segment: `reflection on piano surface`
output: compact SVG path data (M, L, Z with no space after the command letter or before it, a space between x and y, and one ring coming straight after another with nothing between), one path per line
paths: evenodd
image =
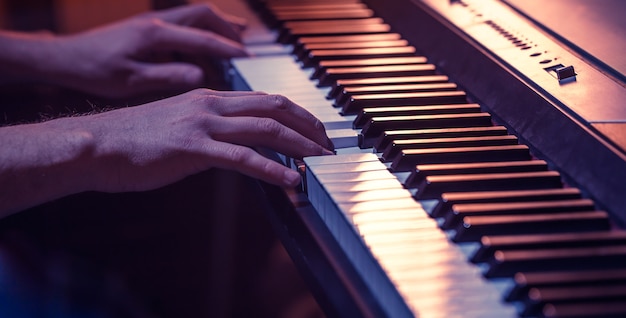
M466 317L544 316L549 317L626 316L626 233L621 229L626 221L626 148L623 135L626 116L626 91L622 82L558 43L506 4L498 1L398 1L394 2L346 0L269 0L250 3L275 34L276 43L258 41L248 46L258 57L233 61L235 87L285 94L320 118L336 146L337 156L305 158L304 163L281 157L286 164L305 172L304 195L296 204L313 209L345 259L334 262L338 270L357 274L342 276L363 315L381 316Z

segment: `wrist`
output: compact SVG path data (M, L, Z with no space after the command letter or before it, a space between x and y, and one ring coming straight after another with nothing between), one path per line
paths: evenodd
M30 207L65 196L93 189L89 171L92 161L93 139L89 132L72 126L72 118L64 118L38 124L22 125L0 128L0 141L8 151L0 152L0 188L4 189L0 195L0 217Z
M2 47L0 54L0 83L38 83L53 84L63 86L67 86L66 82L69 77L67 73L74 69L75 65L72 65L72 58L69 54L64 36L58 36L48 32L42 32L30 33L22 32L0 31L0 47Z

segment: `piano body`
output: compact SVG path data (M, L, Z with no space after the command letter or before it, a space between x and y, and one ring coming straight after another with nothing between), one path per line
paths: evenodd
M266 91L286 95L321 118L336 146L337 156L307 158L302 162L278 155L276 159L304 173L303 189L285 190L263 185L274 209L271 218L283 242L329 316L466 317L544 316L549 317L617 317L626 315L626 191L626 94L623 61L619 57L619 41L600 54L565 36L589 13L590 1L560 1L552 2L504 0L401 0L392 2L380 0L312 0L298 1L268 0L249 3L268 28L261 32L253 28L246 44L257 57L234 60L231 75L234 88ZM626 7L618 1L597 1L592 5L618 16ZM605 30L594 37L602 43L615 34ZM555 24L565 26L559 31L550 28ZM566 2L568 11L556 6Z

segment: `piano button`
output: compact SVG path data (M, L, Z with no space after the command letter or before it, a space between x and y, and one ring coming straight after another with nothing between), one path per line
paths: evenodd
M518 139L512 135L506 135L504 136L467 137L451 138L416 139L404 140L398 140L391 143L383 152L381 158L385 161L389 162L399 155L402 150L411 149L445 148L464 147L502 146L505 145L518 145Z
M455 228L462 220L465 216L486 215L500 215L523 214L560 213L566 213L578 211L590 211L594 210L594 204L591 200L585 199L577 199L575 200L551 201L527 202L484 203L462 204L453 205L452 210L447 214L443 215L444 220L441 226L445 229Z
M431 217L439 217L447 213L454 204L473 203L508 202L542 201L553 200L560 200L577 199L581 197L580 189L572 188L558 188L554 189L539 189L525 190L503 191L487 191L469 192L443 193L438 204L431 213ZM520 161L520 163L535 162L534 161Z
M374 77L370 78L338 80L332 87L328 95L328 99L336 99L346 87L363 86L375 86L380 85L403 84L437 83L444 83L448 82L448 77L444 75L431 75L427 76L394 77ZM323 61L319 63L325 62Z
M429 115L373 117L363 126L359 136L359 144L366 144L373 143L384 131L414 129L439 128L449 128L472 127L491 126L491 116L487 113L465 113L463 114L447 114Z
M541 316L548 318L579 317L592 317L615 318L626 317L626 304L622 301L598 302L574 303L548 304L542 309Z
M493 257L493 253L497 250L511 250L545 248L570 247L597 246L620 245L626 245L626 232L620 231L604 231L600 232L576 233L539 234L531 235L523 235L485 236L481 238L481 247L469 258L473 263L484 262L490 257Z
M555 171L540 171L534 172L495 173L448 175L439 175L427 176L423 182L418 185L415 197L418 199L434 199L439 198L442 193L451 192L483 191L498 190L517 190L532 189L557 188L562 186L561 175ZM471 205L472 209L479 205ZM501 203L488 203L496 205ZM455 208L453 205L453 212Z
M401 106L385 107L365 108L360 111L357 115L353 125L354 128L361 128L374 117L404 116L423 115L453 114L468 113L476 113L480 112L480 106L477 104L453 104L449 105L435 105L413 106ZM425 85L430 86L430 84L417 84L420 86Z
M355 79L377 77L402 77L415 76L434 75L435 70L435 66L431 64L406 64L404 65L366 66L358 67L329 68L317 76L319 87L329 87L339 80L346 79ZM313 74L314 79L316 74Z
M378 151L384 150L389 144L395 140L417 139L428 138L441 138L464 137L487 136L500 136L508 134L506 128L502 126L487 126L483 127L473 127L451 128L427 129L401 130L395 130L385 131L372 143L361 144L361 139L359 146L363 148L373 147Z
M502 277L511 276L518 272L549 271L583 269L607 269L626 268L626 245L620 245L616 246L585 247L525 250L501 251L496 251L493 258L488 261L488 268L485 273L485 277Z
M583 232L607 230L611 227L607 213L603 211L593 211L591 212L577 212L565 214L547 214L492 216L472 216L464 218L462 223L455 230L451 239L455 242L460 242L479 241L482 236L491 235L536 234L541 233L555 233L574 232L578 231Z
M301 60L304 67L312 67L318 64L322 61L327 60L359 59L368 58L381 58L414 56L416 49L412 46L406 46L402 47L378 48L351 49L321 50L311 50L308 55Z
M468 163L473 162L512 161L530 160L531 158L528 147L524 145L511 145L507 146L466 147L454 148L415 149L402 150L400 154L392 161L390 168L393 171L410 171L420 164Z
M575 286L592 286L598 284L614 283L615 284L626 284L626 269L609 269L605 270L583 270L539 272L524 272L516 273L514 277L514 286L505 294L505 301L515 301L520 300L527 295L530 288L537 287Z
M458 89L457 85L453 83L429 83L425 84L397 84L391 85L369 86L364 86L346 87L335 99L337 104L343 104L354 95L361 94L374 94L383 92L392 93L428 92L443 91L454 91Z
M401 93L357 94L353 95L343 103L337 106L342 107L342 114L353 114L357 113L364 108L370 107L401 106L414 106L440 104L463 104L467 103L467 98L465 92L461 91L437 91L435 92L423 92Z
M529 291L528 296L524 303L525 307L521 314L523 316L531 316L540 314L544 306L548 304L567 303L575 303L579 304L594 301L623 301L626 297L626 285L598 285L596 286L572 286L564 288L562 287L541 287L533 288Z

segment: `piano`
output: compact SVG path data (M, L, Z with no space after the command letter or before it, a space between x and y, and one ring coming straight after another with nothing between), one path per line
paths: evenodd
M328 316L357 317L622 317L626 315L626 130L626 97L624 63L618 52L623 40L608 20L592 30L575 26L600 16L619 21L626 6L618 1L559 1L551 2L507 0L302 0L252 0L240 7L253 13L251 37L244 38L254 57L233 60L228 75L234 89L258 90L285 95L321 119L336 147L336 155L297 160L260 149L303 174L302 189L283 189L262 185L275 211L270 216L285 245ZM597 43L614 43L603 50Z

